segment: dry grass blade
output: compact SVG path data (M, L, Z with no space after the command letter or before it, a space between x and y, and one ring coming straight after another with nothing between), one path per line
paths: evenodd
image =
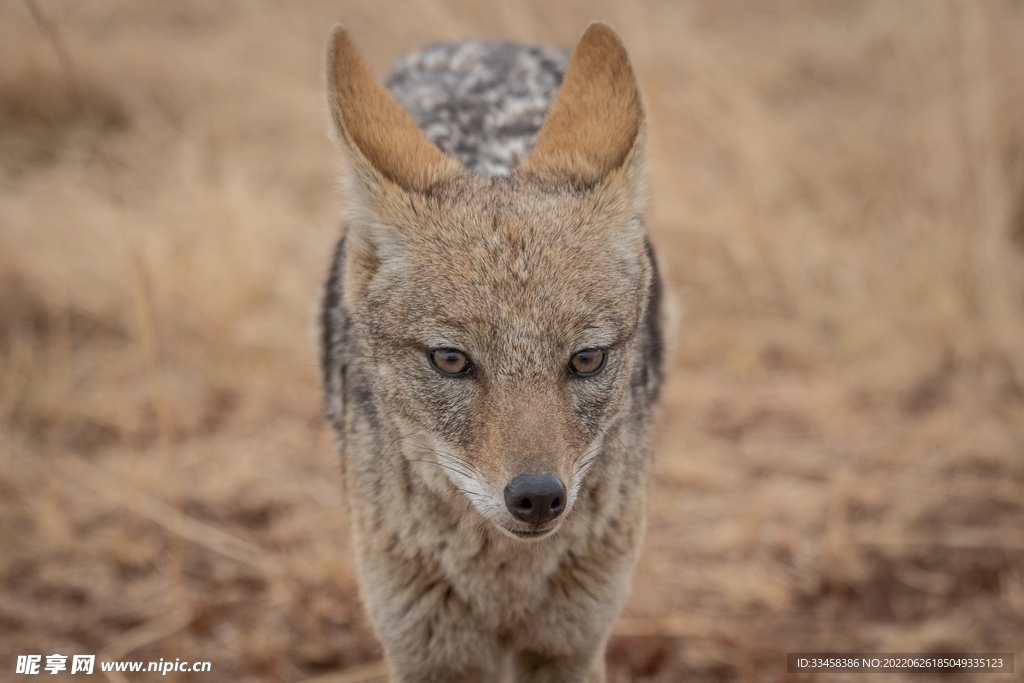
M1001 548L1007 551L1024 552L1024 532L1017 528L965 527L947 527L933 531L909 531L883 527L870 527L864 526L851 528L851 536L859 543L865 545L926 546L975 549L986 548Z
M119 672L113 671L102 671L104 675L110 683L130 683L129 679L123 674Z
M996 343L1000 345L1018 387L1024 387L1024 322L1015 293L1007 286L1012 280L1006 275L1013 266L1009 261L1005 246L1012 209L1001 163L1003 150L1009 145L1005 133L997 124L994 108L994 87L989 54L991 50L988 21L984 4L958 0L957 5L961 18L961 35L967 95L963 99L972 152L977 196L978 238L975 246L976 270L982 296L979 300L985 321Z
M61 471L77 483L83 483L96 492L194 543L226 557L251 566L271 576L279 574L280 566L276 559L257 546L186 515L166 503L133 488L122 482L114 483L112 476L80 458L71 456L61 459Z
M354 667L341 671L303 680L301 683L368 683L387 676L388 668L385 662L381 661Z
M659 636L697 638L710 638L724 632L730 632L735 625L735 619L711 618L681 614L673 614L656 618L626 617L618 619L613 626L612 635L622 637L655 637Z
M40 8L35 0L23 0L34 22L50 43L56 54L67 79L70 92L76 106L81 107L81 89L74 64L66 45L56 26Z
M115 661L123 659L126 655L146 645L167 637L186 627L192 619L192 610L186 606L182 606L159 618L146 623L122 635L101 651L97 659L104 661ZM128 679L121 672L103 671L110 683L127 683Z

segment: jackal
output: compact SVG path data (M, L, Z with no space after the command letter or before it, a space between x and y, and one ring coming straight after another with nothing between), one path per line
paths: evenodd
M483 40L436 45L401 59L387 89L374 80L342 26L334 27L328 49L327 96L332 127L347 166L344 236L337 247L322 298L321 335L326 412L338 436L362 595L396 681L603 681L606 638L626 593L643 531L651 417L662 377L661 289L642 217L645 117L640 91L625 49L613 29L596 22L588 27L572 53Z

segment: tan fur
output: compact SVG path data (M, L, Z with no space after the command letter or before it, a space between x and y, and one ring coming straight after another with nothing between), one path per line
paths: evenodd
M644 112L639 89L624 47L615 32L605 24L596 21L588 27L574 51L558 95L551 107L539 134L536 146L523 166L524 171L540 175L567 178L582 186L590 186L605 178L609 173L622 167L638 141L642 145Z
M643 114L636 81L621 43L608 26L595 23L584 33L533 155L510 177L490 179L466 173L429 143L384 89L372 82L344 29L335 28L329 52L328 98L351 169L345 242L336 277L337 310L328 308L330 348L324 350L329 415L338 431L364 599L387 654L395 682L513 681L604 681L603 645L627 589L643 528L650 414L658 386L651 359L658 333L649 331L649 304L656 278L640 216ZM567 510L542 538L524 539L513 535L523 525L506 510L502 490L515 475L555 473L568 487ZM479 371L471 378L445 378L428 366L428 348L465 349ZM574 352L595 347L609 348L607 367L595 378L574 378L565 370Z
M332 30L328 51L328 62L331 75L328 79L328 101L337 131L354 155L357 166L362 170L364 160L384 178L409 191L423 192L442 180L457 174L462 170L458 162L446 156L429 142L410 116L386 89L375 81L344 28L337 24Z

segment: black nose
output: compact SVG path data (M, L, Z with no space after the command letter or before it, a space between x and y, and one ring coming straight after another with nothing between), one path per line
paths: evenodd
M566 503L566 488L555 474L550 473L542 476L525 474L515 477L505 489L504 494L507 507L512 515L522 521L538 525L558 517L564 511Z

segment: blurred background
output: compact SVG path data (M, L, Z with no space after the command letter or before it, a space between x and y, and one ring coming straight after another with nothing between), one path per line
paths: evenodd
M340 229L336 155L324 134L322 52L330 24L344 21L380 79L398 55L431 42L479 36L570 47L592 18L612 22L631 52L651 113L649 227L681 315L659 422L649 528L631 595L609 646L610 682L827 680L785 674L785 652L1024 652L1024 2L744 1L567 2L186 0L1 0L0 5L0 680L13 679L16 654L95 653L102 659L212 661L212 673L177 677L205 681L379 681L381 654L358 599L332 436L322 416L312 330L315 301ZM871 681L921 679L877 673Z

